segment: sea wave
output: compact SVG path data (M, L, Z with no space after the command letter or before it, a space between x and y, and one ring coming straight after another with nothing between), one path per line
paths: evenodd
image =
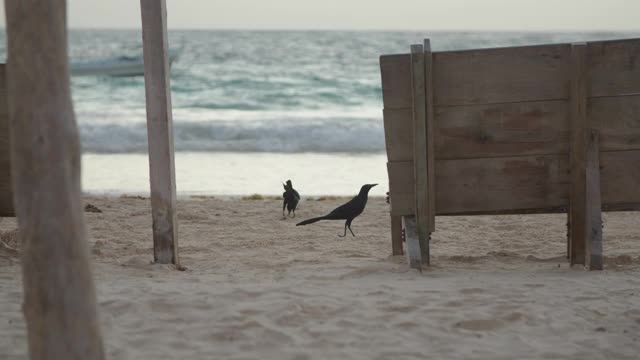
M190 122L175 122L173 131L175 151L273 152L292 153L310 152L327 153L372 153L384 151L384 136L381 121L370 119L346 119L335 118L298 121L280 120L242 122L234 121ZM95 153L112 153L147 152L147 132L145 123L129 124L80 124L81 138L84 152Z

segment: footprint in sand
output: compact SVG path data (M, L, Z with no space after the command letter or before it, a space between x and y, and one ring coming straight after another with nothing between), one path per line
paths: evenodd
M466 295L471 294L478 294L485 293L485 290L481 288L467 288L459 290L461 291L459 292Z
M505 325L501 321L492 319L475 319L473 320L465 320L455 323L454 327L472 331L490 331L500 329Z

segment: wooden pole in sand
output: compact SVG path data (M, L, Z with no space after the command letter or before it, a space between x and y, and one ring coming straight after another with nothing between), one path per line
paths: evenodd
M570 228L569 235L569 255L570 265L580 264L585 266L585 248L586 228L585 221L587 217L586 202L586 157L587 119L587 76L586 43L571 44L571 58L570 127L570 169L571 177L570 192L569 223Z
M13 196L11 183L10 158L10 147L9 124L6 85L6 65L0 63L0 217L4 217L15 216L13 201Z
M154 251L154 261L163 264L173 263L179 266L176 209L176 191L170 83L170 68L167 54L168 46L166 7L165 0L140 0L141 8L144 60L147 121L153 229Z
M68 359L72 360L105 359L97 317L95 292L89 258L82 206L80 175L80 143L72 105L67 54L66 0L5 0L8 41L8 59L7 72L11 146L11 166L14 188L14 199L21 241L24 296L23 309L27 326L30 359Z
M430 230L427 165L427 127L426 114L427 110L425 88L425 56L422 44L411 45L411 84L413 111L413 131L414 137L413 146L415 197L415 219L417 242L419 250L419 256L411 254L414 247L410 246L413 242L412 236L414 220L407 217L405 222L407 250L410 259L410 267L416 267L419 263L421 268L422 264L429 265L429 245L428 241Z

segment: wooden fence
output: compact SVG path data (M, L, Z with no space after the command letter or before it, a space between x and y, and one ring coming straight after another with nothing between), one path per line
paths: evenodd
M429 238L435 227L435 215L458 215L569 212L568 256L572 264L584 264L593 269L602 268L601 211L632 210L640 209L640 39L623 40L455 51L431 52L428 39L423 45L412 45L410 54L386 55L380 57L384 107L384 120L391 202L393 250L395 254L402 253L402 216L407 233L407 246L410 262L415 268L429 263Z

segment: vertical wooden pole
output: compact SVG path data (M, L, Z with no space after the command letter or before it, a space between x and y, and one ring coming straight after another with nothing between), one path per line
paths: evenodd
M11 147L11 166L14 188L14 199L21 243L24 292L23 310L26 319L30 359L47 359L93 360L105 358L96 309L96 297L89 256L83 213L80 177L80 142L72 104L67 54L66 0L5 0L8 41L8 58L7 73Z
M417 221L415 216L404 216L403 219L405 231L406 244L407 252L407 256L408 262L410 267L422 271L422 264L424 263L422 259L422 252L420 246Z
M425 69L423 45L419 44L417 45L411 45L411 70L412 92L413 116L414 150L414 173L415 195L415 213L416 217L418 241L420 249L422 263L429 266L429 250L428 246L429 226L429 211L427 166L426 113L425 78ZM407 239L409 238L407 229Z
M6 66L0 63L0 217L4 217L15 216L13 201L13 196L11 182L11 173L10 169L11 165L10 158L9 114L8 115L7 99Z
M601 204L600 170L599 165L599 137L597 132L592 130L587 138L586 161L586 217L585 221L586 249L586 266L591 270L603 270L603 252L602 229Z
M587 93L587 76L586 43L571 44L571 82L570 105L570 129L571 133L570 144L570 165L571 177L570 200L570 264L585 264L585 245L586 193L585 159L586 153Z
M402 231L403 233L402 216L391 216L391 222L392 244L392 255L403 255L403 248Z
M143 42L147 121L153 227L154 253L154 260L158 263L173 263L179 266L176 209L176 191L170 83L170 70L167 53L168 47L166 8L165 0L140 0L141 7Z
M430 235L435 229L435 217L436 213L435 198L435 135L434 95L433 84L433 58L429 39L424 39L425 82L426 130L427 178L427 185L428 189L427 194L428 202L429 234L430 241Z

